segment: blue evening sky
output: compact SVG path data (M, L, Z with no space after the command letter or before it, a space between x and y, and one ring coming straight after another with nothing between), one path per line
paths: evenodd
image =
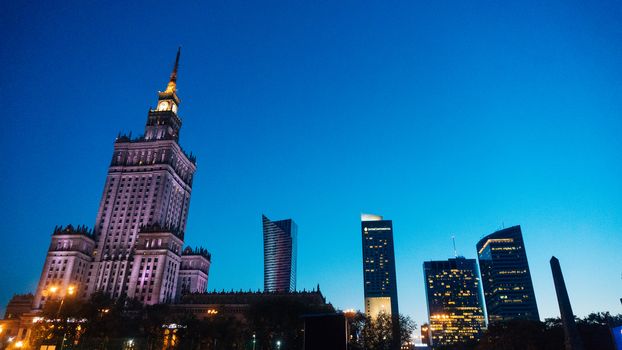
M364 308L359 213L378 213L394 221L400 310L421 324L427 317L422 269L422 261L452 257L451 235L455 235L459 254L474 259L477 239L503 226L522 224L541 317L559 315L548 261L553 254L560 259L575 312L581 316L593 311L622 312L622 262L622 5L615 1L403 1L232 1L156 2L6 1L0 14L1 45L0 62L3 119L0 138L4 166L0 179L0 279L0 303L4 306L13 293L35 291L53 227L58 224L94 224L115 137L120 130L141 135L149 106L155 106L157 91L165 88L178 44L182 46L179 85L182 147L198 155L198 169L193 188L186 243L205 246L214 254L208 289L260 289L263 285L261 213L274 220L292 218L299 224L298 289L312 289L319 283L328 300L340 308Z

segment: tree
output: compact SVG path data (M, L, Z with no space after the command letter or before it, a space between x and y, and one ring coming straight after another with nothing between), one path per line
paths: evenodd
M83 307L83 303L80 302L73 297L68 296L60 300L50 300L45 303L43 309L40 314L38 320L32 330L30 341L37 349L41 344L57 345L59 348L63 343L70 344L78 340L82 334L84 330L80 321L79 310Z
M543 349L545 344L545 337L546 329L545 324L538 321L514 320L515 321L499 322L491 324L476 348L478 350L534 350Z
M390 350L393 342L393 322L391 316L385 313L380 313L377 318L373 320L359 312L350 320L349 324L351 337L350 344L350 349L381 350ZM403 315L399 315L399 330L401 342L403 344L411 341L412 334L416 328L416 324L410 317Z
M565 350L563 324L560 318L547 318L544 322L520 320L499 322L491 324L477 346L477 350L499 349L504 350L524 349L531 350ZM610 329L622 323L622 315L615 316L605 311L605 313L593 313L582 319L576 319L577 327L586 350L615 350Z
M304 338L304 320L302 316L307 314L335 312L332 306L316 305L310 305L297 300L287 299L279 299L278 298L252 303L248 313L248 326L249 336L256 335L257 342L256 347L257 350L264 350L273 349L274 345L277 341L281 341L281 350L292 349L302 349Z

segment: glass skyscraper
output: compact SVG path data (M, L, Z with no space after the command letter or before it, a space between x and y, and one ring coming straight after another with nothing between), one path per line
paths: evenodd
M458 257L450 260L424 262L424 276L425 280L431 342L434 347L463 343L471 343L477 340L481 335L485 326L484 312L476 260Z
M525 249L524 243L520 226L514 226L494 232L482 239L476 244L488 317L489 322L518 319L539 320L539 315Z
M393 229L391 220L384 220L381 216L365 214L361 215L363 257L364 286L365 308L365 313L374 320L380 312L384 312L390 315L399 315L397 294L396 277L396 272L393 237Z
M297 235L297 225L293 220L289 219L277 221L272 221L262 214L264 246L264 290L271 292L290 292L295 291L296 287Z

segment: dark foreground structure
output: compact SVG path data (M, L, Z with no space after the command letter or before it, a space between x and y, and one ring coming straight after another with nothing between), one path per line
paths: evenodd
M334 314L329 314L307 315L303 316L305 325L304 328L304 350L346 350L348 337L347 330L347 322L344 313L336 313Z
M560 265L559 260L553 256L550 261L559 307L565 336L565 346L567 350L583 350L583 346L581 341L568 295L566 287Z
M276 311L285 313L294 310L287 310L282 308L287 307L298 307L309 311L316 310L324 312L334 312L334 308L331 304L327 303L318 286L316 290L311 291L291 292L218 292L187 294L183 296L178 304L170 305L174 312L180 313L191 314L198 319L205 319L216 315L235 318L243 322L249 322L257 308L261 308L269 306L274 306Z

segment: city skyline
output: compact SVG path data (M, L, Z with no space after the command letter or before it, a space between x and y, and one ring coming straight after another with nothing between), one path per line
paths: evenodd
M587 11L580 5L512 5L510 10L472 4L437 5L403 4L401 9L380 5L365 9L352 5L274 5L268 10L257 5L235 3L204 8L180 9L170 28L130 6L122 15L93 6L83 9L94 22L85 22L71 8L10 4L2 26L10 33L2 56L7 78L0 83L9 96L4 113L8 116L2 139L8 165L1 180L3 223L2 274L12 288L1 291L3 308L12 293L34 291L54 225L74 223L93 227L112 141L120 130L139 132L155 88L161 88L178 44L186 50L180 79L184 98L184 146L200 155L188 225L188 245L204 245L214 254L209 290L262 288L261 239L256 218L264 211L275 217L295 217L300 227L298 289L320 287L337 307L363 309L359 214L378 211L393 220L400 310L422 324L426 317L420 262L452 257L451 235L456 235L458 252L468 258L476 258L475 242L506 224L522 226L541 318L558 316L548 263L551 254L564 261L565 279L575 312L581 316L593 311L620 312L621 279L616 247L622 246L620 139L620 52L613 19L618 7L604 2ZM99 28L116 21L120 23L102 36ZM528 20L515 19L515 12L528 14ZM164 4L155 5L151 11L166 11ZM141 29L131 24L140 18ZM198 25L204 17L210 26ZM341 23L346 12L350 22ZM585 260L574 259L579 251Z

